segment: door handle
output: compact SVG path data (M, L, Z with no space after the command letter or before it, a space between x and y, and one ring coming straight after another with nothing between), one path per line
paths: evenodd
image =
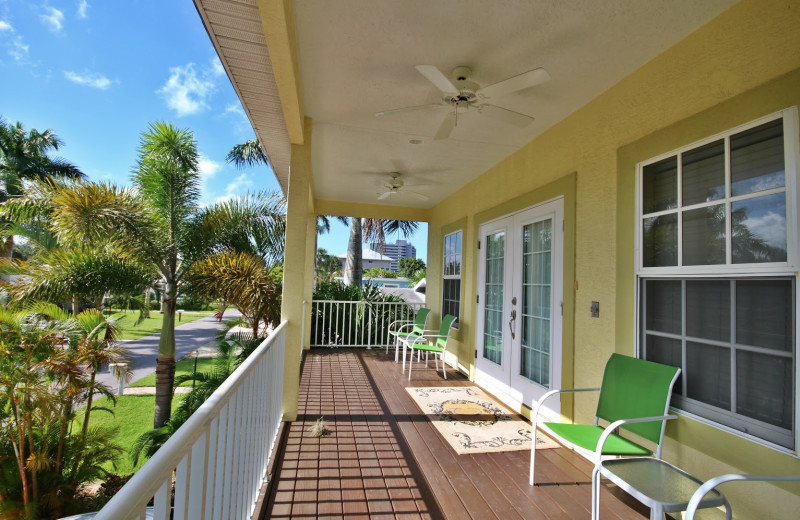
M512 340L515 339L515 333L514 326L516 318L516 314L517 314L515 309L514 308L511 312L511 318L509 321L510 332Z

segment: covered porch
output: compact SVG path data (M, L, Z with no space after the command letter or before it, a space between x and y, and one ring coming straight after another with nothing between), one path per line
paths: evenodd
M457 455L407 393L404 387L471 386L471 382L448 367L448 380L444 380L431 363L429 369L417 364L410 383L390 351L388 358L383 348L373 349L312 349L305 355L301 372L297 420L287 424L272 474L271 487L260 517L264 519L341 518L468 519L584 519L590 516L591 464L564 447L539 451L539 484L532 487L527 484L530 450ZM603 487L601 503L603 519L647 519L649 512L611 485ZM313 437L308 430L323 416L332 433L320 438Z

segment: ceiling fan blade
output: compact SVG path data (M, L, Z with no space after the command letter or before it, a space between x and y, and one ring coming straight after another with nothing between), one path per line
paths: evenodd
M425 195L415 192L407 190L403 190L403 193L410 195L418 199L423 200L427 200L430 198Z
M533 117L497 106L488 104L483 104L479 109L479 113L484 114L490 117L521 128L526 126L535 120Z
M383 200L389 197L392 193L391 191L385 191L387 192L380 193L377 198L377 200Z
M455 87L451 81L436 67L432 65L417 65L416 68L421 74L438 88L441 92L448 94L454 94L459 92L459 89Z
M497 98L531 87L547 82L551 79L549 73L543 68L538 68L488 86L481 89L478 93L479 96L486 99Z
M374 113L375 117L381 117L394 114L414 111L427 109L432 108L436 108L446 106L437 102L433 104L429 104L392 109Z
M447 139L450 135L452 131L456 124L456 112L452 112L446 115L434 137L434 140L440 140Z

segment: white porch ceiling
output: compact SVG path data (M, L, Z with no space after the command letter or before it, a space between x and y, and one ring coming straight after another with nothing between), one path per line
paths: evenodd
M304 113L313 120L312 155L315 195L317 199L416 207L433 206L735 3L729 0L477 0L293 0ZM447 107L376 117L375 112L441 101L441 93L414 68L423 65L436 65L447 77L456 66L470 66L473 80L483 87L541 66L547 70L552 81L491 101L495 104L536 118L532 124L521 129L471 111L459 117L458 125L447 140L432 140L447 111ZM212 22L225 4L234 5L250 25L239 24L237 30L257 30L256 0L233 2L197 0L198 8L258 134L272 159L287 156L288 138L274 121L276 100L269 59L246 59L236 39ZM395 170L405 175L406 184L427 184L408 188L429 197L425 201L401 193L380 201L376 200L385 179ZM273 161L279 179L285 188L287 161Z

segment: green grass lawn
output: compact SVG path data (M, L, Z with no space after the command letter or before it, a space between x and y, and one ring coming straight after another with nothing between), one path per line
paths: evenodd
M195 359L192 357L190 358L186 358L176 362L176 371L175 376L192 373L194 369L194 363ZM134 387L155 387L155 374L151 374L132 383L127 386ZM197 358L197 369L198 373L212 371L214 358Z
M164 316L157 311L151 311L150 318L148 318L138 325L134 325L138 316L138 311L127 311L129 315L121 322L122 330L122 335L117 339L136 339L153 334L160 333ZM182 313L181 321L178 321L178 317L177 313L175 324L178 326L204 317L212 315L215 311L186 311Z
M95 401L96 406L105 406L114 410L114 415L101 411L93 411L90 421L90 426L102 425L120 428L114 439L125 450L125 454L116 461L116 469L109 463L105 468L110 471L122 475L130 474L147 462L141 458L136 466L132 464L128 456L130 448L139 436L153 427L153 422L155 399L155 395L125 395L116 397L116 407L104 397ZM77 432L82 425L84 410L82 409L77 412L73 430ZM172 410L176 408L183 395L174 395L172 403Z

